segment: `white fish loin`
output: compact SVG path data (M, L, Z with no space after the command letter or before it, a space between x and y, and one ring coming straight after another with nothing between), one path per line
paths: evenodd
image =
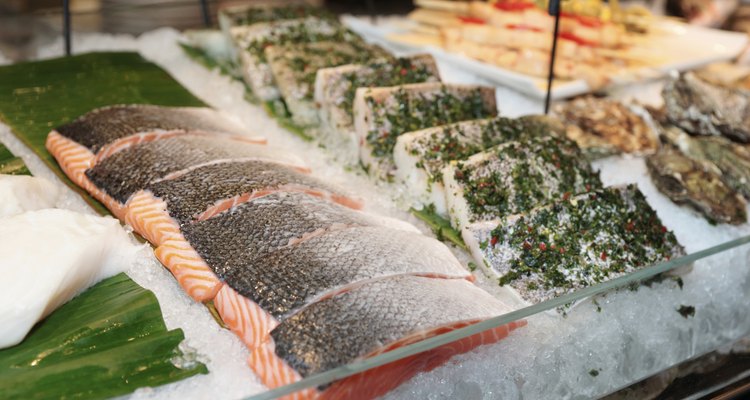
M469 216L473 214L463 194L464 186L455 179L456 164L448 164L443 169L443 180L445 199L445 203L450 219L451 225L459 230L467 226L472 222ZM487 158L488 154L481 154L483 159Z
M359 147L360 161L368 170L371 175L381 178L391 178L395 172L392 154L375 155L375 149L367 139L369 134L399 136L406 132L392 132L393 126L384 116L390 111L396 110L404 106L396 99L396 95L402 91L410 102L430 102L443 93L447 93L460 99L473 95L477 89L481 92L484 110L488 117L496 115L495 88L473 85L460 85L429 82L388 87L372 88L359 88L356 93L353 108L356 137ZM369 105L373 102L380 106L375 109ZM446 121L450 123L459 121Z
M58 186L47 180L42 178L28 176L0 175L0 218L8 217L30 211L50 208L54 208L61 199L62 194Z
M433 180L424 168L421 167L421 159L418 154L411 153L410 149L418 138L432 129L429 130L412 132L402 135L398 139L394 148L394 162L396 166L395 177L395 181L403 186L406 190L411 201L425 206L430 204L434 205L436 212L443 216L447 216L446 193L442 180Z
M34 324L90 286L101 280L123 271L131 264L140 247L133 244L130 237L115 219L81 214L66 210L47 209L36 211L31 211L11 217L0 219L0 273L7 284L0 294L0 348L12 346L21 342Z

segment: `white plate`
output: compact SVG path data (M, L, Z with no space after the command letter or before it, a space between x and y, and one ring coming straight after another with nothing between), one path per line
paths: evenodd
M616 76L611 77L612 85L628 84L662 77L674 70L684 71L697 68L713 62L728 60L738 56L748 44L748 36L742 33L730 32L689 25L675 21L661 20L652 28L664 34L652 35L647 51L658 52L658 57L666 61L655 67L628 71ZM540 98L546 97L546 79L530 76L469 58L460 54L450 53L433 46L412 46L387 40L388 35L395 33L404 33L404 27L411 21L402 17L394 17L380 18L374 21L364 18L346 16L342 20L351 29L365 37L388 45L393 48L406 51L427 51L438 59L451 63L497 84L510 87L527 94ZM583 79L569 81L560 81L553 84L552 99L561 99L583 94L592 90Z

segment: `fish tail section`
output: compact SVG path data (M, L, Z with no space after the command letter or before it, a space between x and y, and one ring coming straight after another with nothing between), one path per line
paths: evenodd
M278 324L277 320L258 305L238 293L227 285L224 285L218 292L214 300L215 307L225 324L251 349L258 347L268 336L268 335Z
M216 295L223 285L211 269L187 241L183 237L169 239L155 249L155 255L171 272L185 292L191 297L197 301L204 302L214 299Z
M149 191L139 191L127 203L125 214L125 222L131 226L138 233L155 246L158 246L170 239L181 237L179 225L169 214L167 210L167 204L161 199L157 198Z
M343 379L334 383L322 393L319 398L329 400L352 399L374 399L382 396L411 378L418 373L430 371L442 365L455 355L466 353L481 345L494 343L508 336L511 331L525 325L526 321L517 321L512 323L484 331L448 344L383 365ZM470 324L462 323L449 327L445 327L400 341L369 355L371 357L426 338L451 331Z

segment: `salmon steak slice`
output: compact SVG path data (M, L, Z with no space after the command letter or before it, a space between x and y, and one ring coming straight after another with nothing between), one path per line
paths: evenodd
M302 192L276 192L247 201L205 220L197 221L180 226L182 234L166 239L155 251L156 256L172 273L186 292L197 301L210 301L222 287L219 277L224 275L227 263L235 254L240 254L249 261L286 246L292 245L328 231L353 226L366 226L377 225L418 232L416 228L407 223L354 210Z
M363 205L361 200L333 186L289 166L269 161L252 160L248 161L204 165L176 178L154 182L132 196L127 205L126 222L156 247L162 244L168 239L181 236L180 227L196 220L204 220L244 202L279 191L297 191L327 199L354 209L360 209Z
M461 265L446 246L438 241L418 233L396 230L380 226L358 226L345 229L334 230L308 239L294 245L283 247L264 256L252 259L242 252L232 254L228 259L220 276L224 283L214 303L225 324L239 336L248 347L254 348L265 339L273 327L311 304L374 280L409 275L474 280L473 275Z
M454 279L441 279L413 276L404 276L368 282L356 288L312 304L276 326L265 342L251 352L248 363L268 388L277 388L311 376L475 323L510 311L511 308L466 280ZM466 338L330 384L295 393L287 398L306 399L320 398L333 399L355 398L370 399L383 395L418 373L436 368L455 355L469 351L479 346L496 342L507 336L511 331L524 325L525 321L517 321Z

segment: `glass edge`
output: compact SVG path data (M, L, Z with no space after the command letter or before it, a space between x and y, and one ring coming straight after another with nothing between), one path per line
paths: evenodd
M558 307L625 286L637 281L642 281L696 261L750 243L750 234L730 241L671 260L653 265L614 279L584 288L574 292L479 322L475 324L417 342L370 358L345 365L308 377L297 382L273 389L244 398L244 400L269 400L294 393L308 388L326 384L344 378L426 351L436 348L490 329L494 328Z

